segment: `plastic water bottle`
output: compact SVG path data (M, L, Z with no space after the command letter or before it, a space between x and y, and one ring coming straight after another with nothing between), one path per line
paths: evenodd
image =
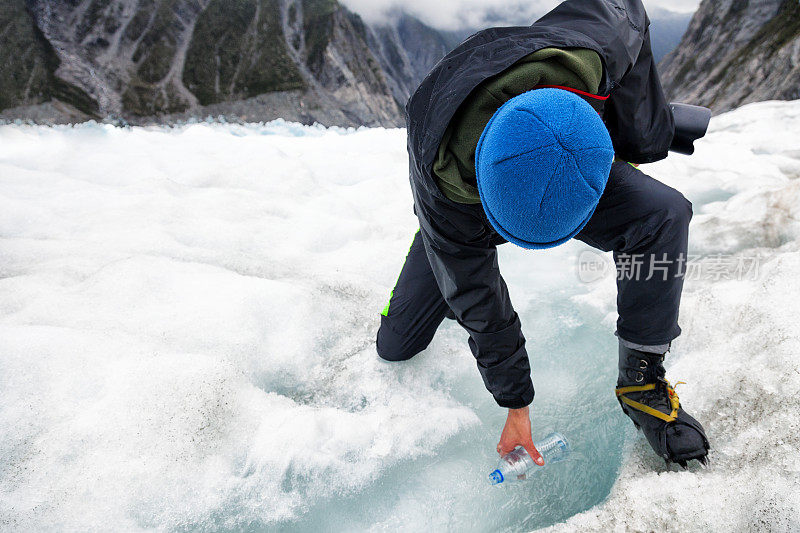
M496 469L488 475L491 484L495 485L510 481L525 480L528 472L535 472L540 466L535 463L524 447L519 446L501 458ZM567 440L560 433L552 433L534 445L544 459L544 466L565 460L569 456L571 448Z

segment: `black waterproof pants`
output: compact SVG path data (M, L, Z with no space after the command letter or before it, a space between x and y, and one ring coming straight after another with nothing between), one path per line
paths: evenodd
M614 162L608 182L594 215L576 238L603 251L613 251L617 267L618 309L617 335L626 341L647 346L667 344L680 334L678 314L687 258L688 227L692 214L691 204L682 194L645 174L627 163ZM388 305L383 311L376 341L377 352L383 359L394 361L409 359L427 347L449 310L440 292L427 258L421 236L418 231L414 239Z

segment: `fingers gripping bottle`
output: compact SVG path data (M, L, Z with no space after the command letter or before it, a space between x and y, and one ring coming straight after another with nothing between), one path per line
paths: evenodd
M535 472L538 467L523 446L519 446L501 458L496 469L488 475L491 484L495 485L510 481L525 480L529 472ZM569 456L571 448L567 440L559 433L552 433L534 444L544 459L544 466L565 460Z

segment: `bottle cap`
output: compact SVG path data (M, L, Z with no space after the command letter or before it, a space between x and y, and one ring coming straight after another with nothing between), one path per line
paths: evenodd
M496 470L489 474L489 481L492 485L496 485L501 483L504 481L504 477L500 470Z

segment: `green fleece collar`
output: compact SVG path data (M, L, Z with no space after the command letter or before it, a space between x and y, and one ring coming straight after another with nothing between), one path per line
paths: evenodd
M597 53L592 50L580 48L546 48L526 56L505 71L485 81L472 92L458 109L443 136L433 168L433 172L438 186L445 196L454 202L472 204L480 203L476 180L474 159L478 141L486 125L499 107L512 98L540 85L563 86L597 94L602 78L602 63Z

